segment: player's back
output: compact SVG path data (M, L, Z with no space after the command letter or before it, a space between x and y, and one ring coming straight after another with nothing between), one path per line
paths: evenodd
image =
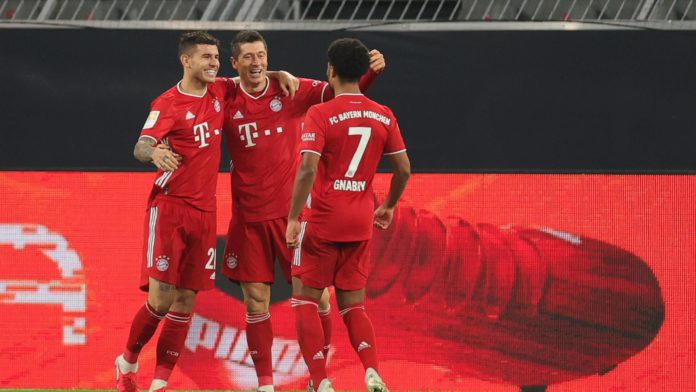
M338 241L360 241L369 239L372 234L374 203L372 183L377 168L382 155L396 153L406 150L395 118L390 109L371 100L361 94L340 94L331 101L313 107L308 111L302 131L302 152L321 154L317 175L312 192L311 203L311 219L310 223L318 236L327 240Z

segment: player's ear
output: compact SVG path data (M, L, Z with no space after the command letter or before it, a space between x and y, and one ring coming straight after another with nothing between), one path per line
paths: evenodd
M327 63L327 69L326 73L327 81L331 80L332 77L334 77L334 71L332 65L329 63Z
M184 53L185 54L181 54L179 59L181 63L184 68L188 68L188 67L190 56Z
M235 56L230 56L229 60L232 67L236 70L237 68L236 64L238 63L234 57Z

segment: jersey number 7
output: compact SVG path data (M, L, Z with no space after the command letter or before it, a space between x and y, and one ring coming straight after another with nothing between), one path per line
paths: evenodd
M345 177L349 178L353 178L363 157L366 148L370 138L371 134L371 127L348 127L348 135L360 135L360 140L358 146L349 165L348 169L345 174Z

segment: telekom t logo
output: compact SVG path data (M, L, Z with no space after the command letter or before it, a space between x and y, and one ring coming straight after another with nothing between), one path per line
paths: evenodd
M240 136L240 140L246 143L244 147L250 147L255 146L254 139L259 138L259 133L257 130L257 125L254 121L253 123L241 124L238 127L238 132ZM270 136L272 130L268 129L263 131L265 136ZM279 134L283 132L282 127L276 127L276 133Z
M207 122L202 123L193 126L194 139L196 142L200 142L199 148L207 147L209 145L207 141L209 140L211 136L209 130L209 126ZM216 129L213 131L214 135L220 135L220 130Z

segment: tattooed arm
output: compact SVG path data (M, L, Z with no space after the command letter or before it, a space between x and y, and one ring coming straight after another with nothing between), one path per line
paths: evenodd
M139 161L143 163L152 163L159 169L166 171L173 171L177 169L180 164L182 159L181 155L175 153L171 151L170 147L164 144L157 144L156 141L149 137L141 137L136 144L134 148L134 157Z

